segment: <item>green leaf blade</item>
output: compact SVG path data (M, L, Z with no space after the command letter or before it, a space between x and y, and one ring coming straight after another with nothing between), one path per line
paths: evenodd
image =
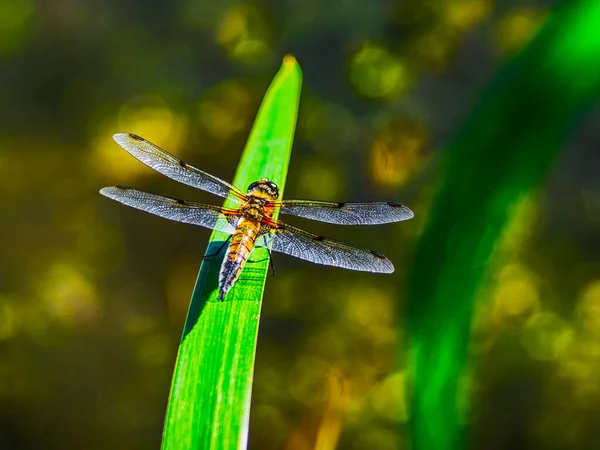
M246 448L253 370L262 296L268 268L268 251L256 247L250 256L253 261L246 264L238 280L222 302L218 300L218 276L222 259L218 257L207 258L203 261L195 286L176 362L163 435L162 449L203 449ZM251 183L262 178L267 178L277 184L282 195L284 190L296 121L302 77L300 68L293 56L286 56L280 70L266 93L236 172L233 184L243 190ZM213 232L206 255L215 254L228 237L225 233ZM229 198L224 206L236 206Z
M408 320L411 344L410 354L414 393L412 397L412 447L417 450L461 449L466 447L464 410L461 404L461 384L468 361L467 347L469 342L474 304L478 286L485 274L499 240L515 206L522 197L539 187L576 124L600 97L600 35L597 31L600 20L600 3L587 0L575 0L561 4L549 22L527 48L501 71L449 150L445 169L447 177L434 204L430 218L416 251L409 303Z

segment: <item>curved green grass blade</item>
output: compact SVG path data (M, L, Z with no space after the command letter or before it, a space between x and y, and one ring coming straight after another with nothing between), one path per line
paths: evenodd
M600 1L578 0L562 3L548 23L527 49L501 72L448 152L445 183L434 205L431 218L416 252L408 316L413 374L412 435L413 448L430 450L466 448L459 398L459 381L465 366L474 296L513 206L521 196L540 184L569 135L591 105L598 101L600 90Z
M249 259L261 262L249 262L243 270L237 282L222 302L218 300L218 274L223 257L208 258L203 261L193 293L175 367L165 424L162 449L233 449L246 447L254 361L262 295L268 267L268 251L256 248ZM293 56L286 56L280 69L265 96L232 183L243 190L252 182L266 177L276 183L283 194L296 120L302 78L300 68ZM228 236L214 231L206 255L216 253ZM225 205L235 206L228 200Z

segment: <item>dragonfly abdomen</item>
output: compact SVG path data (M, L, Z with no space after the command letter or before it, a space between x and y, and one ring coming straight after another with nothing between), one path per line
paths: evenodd
M219 298L221 301L237 280L254 246L259 230L259 225L253 221L241 218L235 233L232 237L223 262L221 268L219 280Z

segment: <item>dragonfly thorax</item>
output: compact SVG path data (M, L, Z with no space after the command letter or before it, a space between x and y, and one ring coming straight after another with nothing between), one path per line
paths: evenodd
M250 195L245 203L240 206L240 214L242 217L256 221L261 221L265 215L265 207L268 199L259 197L254 195Z
M266 199L272 201L277 199L279 195L279 191L278 186L274 183L265 178L264 178L252 183L248 188L248 193L249 195Z

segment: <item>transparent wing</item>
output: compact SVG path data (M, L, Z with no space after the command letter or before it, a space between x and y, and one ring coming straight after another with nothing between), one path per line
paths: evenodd
M224 208L181 200L163 196L123 186L101 188L100 193L105 196L121 203L135 208L170 220L197 225L234 235L239 214L238 210Z
M273 223L261 223L261 236L256 244L267 247L271 245L272 250L290 255L319 264L330 265L352 270L382 273L394 273L394 267L390 260L378 252L320 236L277 221L269 221Z
M223 197L227 197L232 193L232 198L242 202L245 198L245 194L238 189L226 182L188 164L176 157L170 154L154 144L134 134L128 133L118 133L112 137L120 146L137 159L158 172L174 180L188 185L214 194Z
M370 203L343 203L297 200L287 200L280 202L272 202L272 206L280 207L280 212L285 214L297 216L323 222L345 225L370 225L390 223L407 220L413 217L414 213L407 207L400 203L394 202Z

